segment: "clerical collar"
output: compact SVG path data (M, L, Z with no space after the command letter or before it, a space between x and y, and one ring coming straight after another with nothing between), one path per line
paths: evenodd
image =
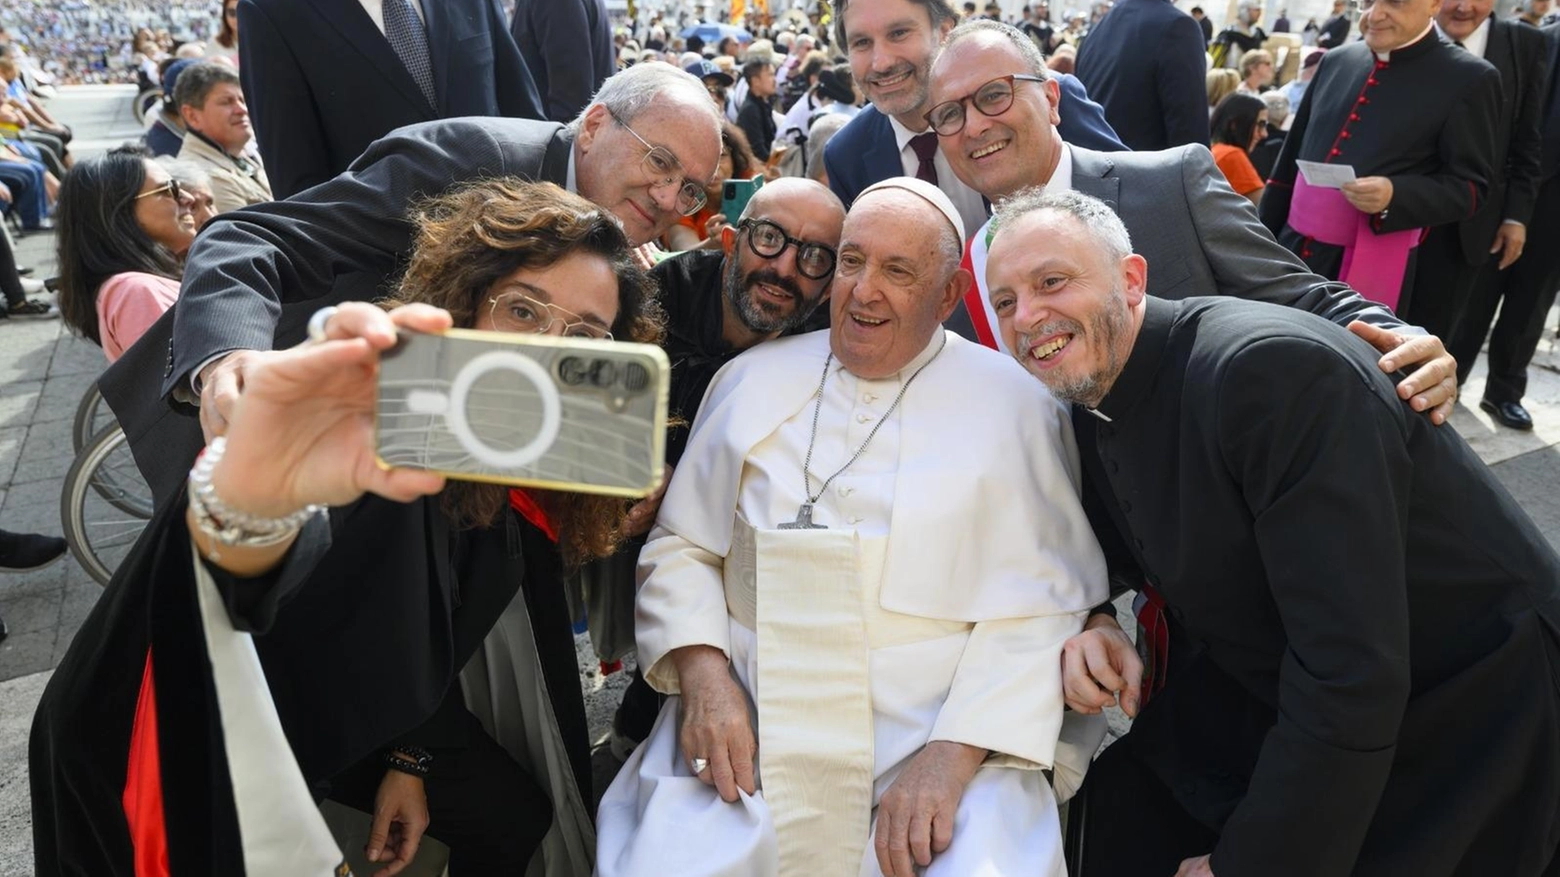
M1374 52L1375 56L1379 61L1388 62L1395 60L1406 60L1424 52L1440 43L1433 18L1430 23L1420 35L1408 43L1386 52Z
M945 329L933 333L925 348L895 374L885 378L878 379L858 378L860 380L902 380L914 373L925 364L935 357L946 343L945 337L948 333ZM838 357L835 357L833 369L837 371L845 370L844 365L840 363Z
M1106 421L1114 421L1126 415L1151 390L1159 370L1159 365L1172 328L1183 303L1146 296L1143 321L1130 354L1119 375L1106 396L1096 408L1084 409Z

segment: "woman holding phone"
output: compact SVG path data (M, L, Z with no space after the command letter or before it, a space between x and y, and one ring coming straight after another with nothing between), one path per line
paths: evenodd
M650 281L632 262L624 235L609 214L553 185L489 179L438 197L418 211L418 243L391 310L349 303L311 323L312 344L268 353L250 374L226 435L210 444L192 473L188 493L160 511L73 643L42 698L30 742L38 874L283 874L268 858L280 848L306 846L280 823L289 776L316 798L329 797L374 813L367 858L387 877L408 865L425 831L451 846L451 875L522 873L540 849L549 875L589 873L592 839L586 726L569 621L560 581L564 569L613 550L628 510L627 501L454 481L425 472L381 469L375 461L373 417L378 357L404 329L432 333L453 326L658 341L663 327ZM211 631L229 624L250 634L286 745L275 751L253 743L267 723L239 720L228 702L235 685L218 686L224 644ZM517 660L498 675L518 691L518 716L474 715L456 679L502 616ZM205 581L220 595L220 621L202 623L196 609ZM250 784L257 757L266 782Z

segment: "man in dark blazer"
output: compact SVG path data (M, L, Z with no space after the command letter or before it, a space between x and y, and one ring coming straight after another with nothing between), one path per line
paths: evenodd
M1187 672L1172 675L1125 736L1102 753L1086 779L1088 832L1081 874L1300 877L1401 874L1419 877L1540 877L1560 863L1560 590L1560 560L1545 537L1455 431L1435 428L1400 405L1371 348L1335 324L1291 309L1223 297L1170 302L1145 293L1155 267L1133 252L1125 229L1107 205L1076 193L1030 192L1000 206L990 279L1007 339L1022 364L1072 407L1093 526L1103 535L1112 572L1150 581L1197 647ZM1064 659L1064 689L1073 708L1096 708L1072 695L1086 662Z
M1560 246L1553 245L1560 237L1560 139L1560 77L1554 74L1560 62L1560 23L1542 28L1550 75L1543 91L1540 184L1527 230L1527 238L1534 242L1508 270L1501 272L1488 290L1481 289L1471 301L1450 342L1461 372L1472 366L1490 322L1489 314L1499 301L1499 316L1489 337L1488 372L1480 406L1508 428L1531 429L1532 417L1521 403L1527 384L1527 372L1560 284Z
M1149 278L1153 295L1170 299L1212 294L1236 296L1296 307L1346 325L1356 320L1371 324L1358 330L1386 353L1400 343L1406 344L1392 353L1394 369L1410 363L1426 364L1399 388L1416 410L1430 412L1438 424L1451 412L1455 366L1436 338L1420 336L1386 309L1365 300L1346 285L1313 274L1259 225L1250 202L1231 190L1206 149L1196 145L1145 153L1102 153L1068 144L1057 134L1054 85L1016 93L1012 107L992 118L966 109L963 129L939 140L959 177L993 203L1028 187L1071 188L1109 203L1130 229L1135 246L1158 266ZM964 94L1003 71L1044 71L1043 61L1027 38L1012 28L969 25L953 30L933 68L933 102ZM984 286L991 229L989 224L973 235L968 248L969 267L976 280L964 299L980 341L1001 350L996 318ZM1008 147L983 160L970 157L995 142L1008 142Z
M385 36L384 4L345 0L241 0L238 7L242 85L275 196L282 199L338 175L375 140L404 125L459 116L498 116L543 119L542 105L529 72L510 34L497 0L386 0L395 3L414 2L424 24L433 95L431 99Z
M1331 14L1322 27L1317 39L1316 45L1323 48L1336 48L1347 42L1352 26L1351 18L1345 13L1346 5L1345 0L1334 0Z
M1444 35L1495 66L1500 78L1498 114L1493 130L1494 156L1488 194L1472 218L1432 229L1421 245L1408 317L1431 327L1444 327L1450 350L1458 360L1460 382L1467 379L1498 304L1500 275L1522 254L1538 189L1542 147L1539 127L1548 75L1543 36L1536 29L1515 20L1498 20L1493 14L1494 0L1447 0L1437 15L1437 26Z
M616 69L610 21L604 0L517 0L511 25L511 33L543 99L546 117L557 122L570 122L589 102L596 90Z
M930 108L927 74L938 45L957 22L957 14L945 0L851 0L837 4L836 27L839 44L847 50L856 83L871 103L829 141L824 156L830 187L848 208L858 193L876 182L901 175L920 176L937 184L956 205L968 230L984 223L987 211L979 195L960 182L948 168L946 159L932 149L927 160L932 178L922 174L911 138L931 134L923 116ZM1125 149L1106 121L1099 105L1089 101L1081 83L1071 76L1061 78L1063 108L1069 112L1062 133L1071 142L1097 149ZM911 24L909 37L892 31Z
M1107 120L1124 143L1133 150L1156 150L1193 143L1208 145L1210 136L1206 85L1206 43L1196 21L1177 9L1170 0L1120 0L1092 31L1077 55L1076 73L1091 97L1102 104Z
M1448 339L1451 352L1459 360L1459 381L1466 381L1494 318L1510 268L1525 250L1542 172L1541 125L1550 74L1544 34L1518 20L1498 20L1493 14L1493 0L1457 0L1444 3L1436 20L1444 34L1493 64L1501 75L1502 97L1499 121L1494 131L1496 158L1489 199L1476 216L1452 228L1439 229L1431 236L1456 234L1458 249L1443 239L1439 251L1429 249L1433 241L1427 238L1421 258L1421 272L1416 279L1415 308L1422 291L1454 314ZM1487 394L1481 405L1506 427L1531 429L1531 418L1518 401L1503 397L1498 389L1493 399ZM1544 248L1550 242L1534 238L1536 246ZM1460 257L1454 278L1451 262ZM1442 274L1439 284L1428 274Z
M447 119L400 129L376 143L342 175L294 197L222 215L205 227L187 260L179 302L100 379L100 388L119 420L159 505L179 489L203 437L222 434L226 412L241 389L244 365L251 352L298 342L310 315L325 304L380 297L410 250L414 227L407 212L414 200L475 178L506 174L556 184L581 194L615 215L634 246L654 239L682 214L681 190L702 188L716 170L720 151L719 114L700 81L668 65L638 65L610 79L581 118L568 128L555 123L491 118ZM641 138L680 167L665 186L647 172L649 150ZM200 422L187 415L198 394Z

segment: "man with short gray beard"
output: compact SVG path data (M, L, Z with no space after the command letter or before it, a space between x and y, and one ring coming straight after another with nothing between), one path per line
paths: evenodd
M1372 347L1339 325L1296 309L1220 295L1171 301L1146 295L1151 266L1135 253L1123 223L1106 203L1075 192L1044 194L1031 188L1000 204L987 272L989 295L1008 349L1056 395L1071 398L1089 516L1116 581L1149 581L1196 648L1184 653L1131 729L1096 760L1070 818L1088 827L1074 873L1222 877L1553 875L1560 872L1560 689L1551 669L1560 665L1560 560L1543 535L1454 430L1437 428L1401 404ZM1063 656L1064 697L1075 711L1096 712L1100 662L1070 648ZM1120 632L1103 647L1121 678L1142 671L1132 645Z

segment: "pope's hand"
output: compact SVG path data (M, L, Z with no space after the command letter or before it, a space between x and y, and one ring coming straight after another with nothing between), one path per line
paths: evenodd
M685 757L696 776L707 785L713 785L726 803L738 801L738 789L752 796L756 790L754 768L756 740L749 717L747 695L732 675L726 655L718 649L707 646L689 646L672 651L671 656L678 672L682 700L679 739ZM694 769L695 758L709 762L702 770Z
M374 454L374 413L378 353L394 344L397 327L432 332L449 327L449 313L426 305L409 305L390 313L362 302L342 305L326 324L327 340L282 351L247 352L242 393L236 398L226 430L228 449L212 473L213 489L229 507L260 517L280 517L312 504L344 505L370 492L401 502L439 491L445 483L439 475L411 469L381 469Z
M1123 711L1130 717L1136 717L1141 701L1141 690L1144 667L1134 645L1111 615L1097 614L1090 617L1083 631L1067 640L1063 645L1062 660L1063 691L1066 705L1080 714L1094 715L1118 700Z
M1409 402L1412 409L1422 413L1428 412L1431 422L1436 425L1444 424L1451 414L1456 401L1457 385L1457 362L1438 337L1431 335L1406 335L1360 321L1354 321L1347 327L1355 334L1371 344L1384 355L1378 361L1379 368L1390 374L1402 369L1412 369L1412 373L1397 385L1399 398Z
M1204 855L1196 858L1183 860L1174 877L1215 877L1211 868L1211 855Z
M931 741L916 755L884 793L878 805L874 847L880 869L886 877L916 877L915 865L924 867L930 864L934 854L944 852L951 843L957 809L965 788L988 754L986 750L964 744L947 741Z

